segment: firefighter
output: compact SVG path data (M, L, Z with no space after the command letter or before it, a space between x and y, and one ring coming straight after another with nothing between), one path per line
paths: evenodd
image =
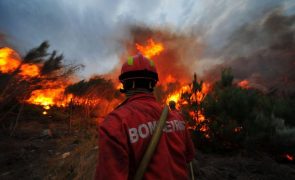
M173 101L169 101L169 107L171 111L176 111L177 110L176 107L176 102L172 100Z
M158 103L153 95L153 90L158 80L158 76L154 62L139 54L128 58L127 62L123 65L119 79L123 86L121 92L126 94L126 100L112 112L108 115L100 125L99 130L99 155L96 173L96 179L103 180L121 180L133 179L142 157L150 141L157 122L163 109L162 105ZM143 179L151 180L164 179L172 180L177 179L181 180L188 179L188 168L187 164L194 158L194 148L189 135L185 127L185 122L179 113L169 112L163 132L160 138L158 145L144 174Z

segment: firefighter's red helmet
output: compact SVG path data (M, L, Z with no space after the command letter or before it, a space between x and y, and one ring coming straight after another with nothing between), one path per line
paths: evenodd
M121 71L121 75L119 76L119 80L122 82L126 81L124 80L135 79L150 79L156 81L158 81L158 74L155 65L153 61L145 57L141 54L137 54L137 55L128 58L127 62L123 64Z

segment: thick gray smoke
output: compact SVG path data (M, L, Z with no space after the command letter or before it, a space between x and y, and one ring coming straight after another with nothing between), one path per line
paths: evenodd
M211 70L206 73L207 77L213 78L217 76L220 71L220 68L225 67L231 67L236 78L241 80L248 79L253 84L259 84L264 86L268 89L271 88L294 93L295 89L295 58L295 15L289 15L284 13L283 9L278 8L266 13L262 18L261 18L248 23L237 29L231 37L227 44L219 53L220 57L227 60L222 64Z
M125 44L120 42L133 41L132 33L130 35L130 27L143 25L152 29L167 28L174 33L187 34L187 37L196 37L198 42L205 46L202 56L195 56L195 62L189 67L201 74L204 70L209 69L215 64L219 64L234 58L240 57L254 53L253 49L265 47L272 42L269 42L266 37L256 35L250 43L242 39L248 39L249 33L260 34L259 29L251 28L251 24L255 25L263 22L263 18L275 9L282 6L283 15L295 13L295 4L294 0L241 0L237 1L229 0L208 0L204 1L188 0L178 1L164 0L160 1L156 0L145 1L119 0L38 0L28 0L24 1L14 0L0 0L0 33L4 33L8 44L23 53L45 40L49 41L53 49L59 50L70 61L75 61L87 65L82 75L87 77L95 73L103 74L111 71L118 65L120 57L125 50ZM248 34L242 32L244 28L249 29ZM240 47L236 52L232 46ZM189 46L185 46L190 52L193 51ZM245 38L239 38L241 33ZM257 43L254 41L262 41Z

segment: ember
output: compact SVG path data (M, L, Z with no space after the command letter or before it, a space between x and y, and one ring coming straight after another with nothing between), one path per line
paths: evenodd
M294 159L294 157L292 155L288 154L287 154L284 156L288 159L286 160L293 161Z
M234 132L238 133L244 128L242 127L236 127L234 130Z
M238 86L244 89L249 89L249 81L247 80L242 80L244 81L240 81L238 84Z

